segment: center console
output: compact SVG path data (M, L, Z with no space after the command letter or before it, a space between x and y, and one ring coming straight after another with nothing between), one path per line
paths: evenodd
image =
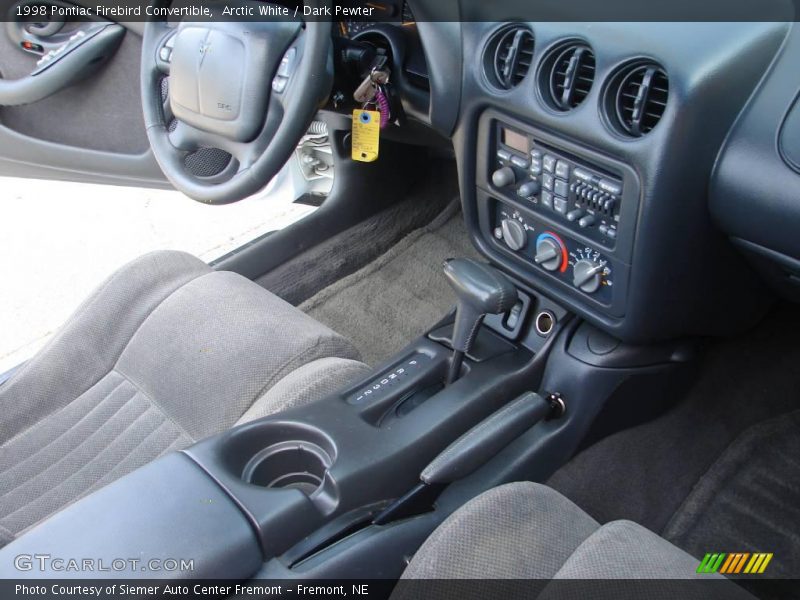
M639 183L634 171L623 163L576 146L514 118L489 110L484 113L479 122L477 173L477 197L480 234L491 248L511 260L516 266L515 271L530 281L542 284L560 297L567 295L611 317L622 317L625 313L625 302L631 267L635 227L638 211Z
M432 500L449 485L473 471L557 408L560 422L565 404L537 394L550 350L570 320L562 308L485 265L466 259L453 259L446 265L459 296L459 311L447 317L364 378L322 400L244 424L155 461L75 503L0 550L0 575L18 575L4 570L18 554L49 552L53 556L115 557L133 555L146 559L192 558L192 573L165 573L156 576L237 579L252 577L264 563L289 568L288 576L298 576L295 567L358 531L363 539L388 532L411 516L425 515L410 532L401 534L411 552L432 530L443 513L433 514ZM403 568L397 538L376 551L366 542L357 551L373 556L350 561L351 575L374 577L369 561L392 561L391 578ZM154 575L137 569L137 563L126 563L122 568L98 576L140 578ZM424 468L470 429L474 434L445 456L421 483ZM426 502L403 500L414 489L423 489ZM33 577L58 577L63 573L31 571ZM346 576L334 560L325 564L339 576ZM462 355L457 374L451 373L457 352ZM516 398L513 411L506 410ZM458 341L468 331L466 342Z

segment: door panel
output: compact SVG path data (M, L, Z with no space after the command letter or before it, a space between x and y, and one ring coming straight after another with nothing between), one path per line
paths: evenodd
M150 151L143 122L139 86L139 70L141 43L139 32L127 28L121 42L111 58L97 70L78 82L42 100L21 106L0 106L0 175L6 175L154 187L169 187ZM40 57L20 48L19 24L9 23L0 32L0 73L3 79L18 79L32 74ZM69 28L80 28L82 24L68 24L58 35L70 34Z

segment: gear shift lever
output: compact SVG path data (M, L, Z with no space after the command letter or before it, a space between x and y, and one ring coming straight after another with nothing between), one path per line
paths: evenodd
M445 260L443 265L445 274L457 297L457 309L452 341L453 353L447 380L447 385L458 379L464 355L471 349L480 326L486 314L501 314L512 308L517 301L518 295L516 288L510 280L491 266L465 258L454 258Z

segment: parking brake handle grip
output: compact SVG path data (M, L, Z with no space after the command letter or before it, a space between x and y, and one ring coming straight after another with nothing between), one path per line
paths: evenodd
M448 484L472 474L523 433L548 416L552 407L551 403L538 394L531 392L527 392L487 418L460 437L435 458L421 473L421 480L428 485Z
M424 513L431 509L436 499L448 485L473 473L493 458L504 448L543 419L560 417L563 413L565 406L559 394L551 394L546 398L532 392L527 392L494 413L460 437L436 457L421 473L419 484L379 513L373 520L373 525L385 525L396 520Z
M125 33L125 27L114 23L104 23L85 30L80 30L59 48L44 55L30 75L19 79L9 80L0 79L0 106L12 106L28 104L41 100L82 79L94 72L116 51Z

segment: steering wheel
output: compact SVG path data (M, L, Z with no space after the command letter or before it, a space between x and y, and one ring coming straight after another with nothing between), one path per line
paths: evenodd
M164 18L147 21L144 29L141 66L141 91L146 131L155 157L164 174L175 188L195 200L209 204L225 204L238 201L261 190L282 168L306 131L318 107L330 91L332 83L331 21L315 21L304 24L299 21L182 22L176 27L170 26ZM216 148L231 154L230 164L220 173L211 177L195 177L187 167L185 157L203 148ZM166 8L172 0L157 0L153 6Z

